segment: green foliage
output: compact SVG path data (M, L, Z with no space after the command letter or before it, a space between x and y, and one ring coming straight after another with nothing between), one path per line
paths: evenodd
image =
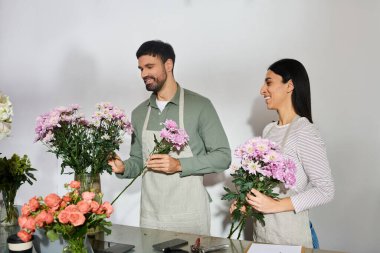
M55 135L54 145L55 146L48 151L55 154L57 158L62 158L61 169L61 174L72 174L72 172L65 173L65 168L68 167L73 169L76 174L90 173L95 174L106 172L112 175L112 169L108 162L110 154L119 149L119 146L122 141L120 136L118 127L113 124L103 124L103 127L95 128L97 127L80 124L74 124L62 123L62 127L54 129L54 137ZM103 136L109 136L106 138Z
M154 133L154 141L156 145L151 153L154 154L169 154L172 149L172 144L168 143L165 139L163 139L160 141L158 141L156 136Z
M58 239L59 239L59 235L53 230L48 230L46 234L50 241L54 241Z
M277 185L279 181L270 177L265 177L259 173L255 174L252 174L242 168L239 168L233 173L231 175L233 179L232 181L235 186L235 190L232 190L226 187L223 189L227 192L222 196L222 200L235 201L236 209L232 212L231 216L232 220L232 224L228 238L229 238L239 229L238 238L239 238L245 226L248 217L252 217L258 221L265 225L264 218L263 214L253 209L246 201L246 196L250 191L253 188L272 198L276 198L278 194L273 192L273 188Z
M105 171L112 175L112 169L108 161L114 154L115 150L119 150L119 146L123 141L124 131L123 124L119 118L100 118L96 124L87 121L78 114L77 110L73 109L72 111L63 113L59 111L60 115L59 121L53 127L49 125L48 132L38 133L39 140L47 146L48 151L56 155L56 157L62 159L61 168L61 174L72 174L73 172L77 174L83 174L87 173L94 174L101 174ZM49 124L39 122L38 127L43 128ZM52 118L56 120L57 111L54 111ZM67 117L72 117L76 120L67 121ZM67 167L74 171L66 172ZM51 136L49 140L45 140L49 135Z
M112 120L109 122L101 119L100 126L102 126L97 128L93 127L90 132L91 138L90 146L92 146L87 150L90 154L91 160L91 173L96 174L101 173L105 171L110 174L112 174L112 169L108 162L110 154L114 154L114 151L119 149L120 144L123 142L122 136L120 133L120 128L117 123Z
M21 157L16 154L12 154L14 155L9 159L5 157L0 158L0 190L6 192L4 191L16 190L23 184L27 181L30 185L34 184L32 180L36 180L32 172L37 170L31 167L30 159L25 155Z
M56 128L54 132L54 148L49 149L49 152L54 153L57 158L62 158L61 169L61 174L63 174L66 167L75 168L79 173L86 169L87 167L91 165L91 160L89 156L86 139L88 138L86 132L86 127L80 124L70 124L62 122L60 128Z

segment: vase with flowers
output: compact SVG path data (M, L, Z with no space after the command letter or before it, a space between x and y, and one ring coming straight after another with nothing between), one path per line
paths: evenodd
M66 247L63 248L63 252L82 253L88 253L84 243L88 229L94 228L98 228L108 234L112 233L108 227L113 224L107 220L113 212L113 208L109 202L102 202L102 193L98 193L89 191L80 192L80 181L72 181L64 186L69 192L63 196L59 196L53 192L45 197L33 197L21 207L21 215L18 219L20 230L17 234L21 240L25 242L29 241L37 228L43 228L46 232L47 237L52 241L56 240L61 236L66 242Z
M25 155L22 157L14 153L11 158L4 157L0 158L0 191L2 194L2 199L0 205L0 226L12 226L17 224L18 212L14 205L14 201L18 190L26 181L31 185L33 184L32 180L36 180L32 172L37 169L32 168L29 158ZM0 91L0 140L10 135L13 112L12 104L8 97Z
M1 209L0 221L1 226L10 226L17 225L18 212L14 205L14 201L18 190L21 186L23 184L27 181L30 185L34 184L32 180L36 180L32 172L37 170L33 168L32 169L30 161L26 155L22 157L18 156L17 154L13 154L11 158L4 157L0 158L0 189L2 193L3 201Z
M82 191L94 190L100 193L100 179L99 175L105 171L111 175L112 170L108 163L109 157L114 151L119 149L120 145L123 141L123 137L125 133L131 134L133 130L130 122L123 111L110 103L103 102L96 105L97 109L89 121L86 119L83 114L79 113L79 105L74 105L67 107L58 107L49 112L42 115L37 118L37 125L35 129L36 135L35 141L39 141L46 145L49 152L54 153L56 157L62 159L61 168L61 174L65 173L67 166L73 170L65 174L70 174L75 173L75 179L82 182Z

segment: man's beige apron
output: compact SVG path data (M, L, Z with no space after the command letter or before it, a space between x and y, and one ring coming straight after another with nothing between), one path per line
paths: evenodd
M260 222L256 221L255 223L254 236L254 241L259 242L276 244L299 245L312 248L312 244L311 231L309 225L309 219L308 210L297 213L292 211L269 214L265 214L265 226L262 226ZM288 197L295 194L294 190L290 189L286 191L283 185L275 188L274 192L280 193L279 198ZM292 125L296 122L299 117L297 116L289 125L281 144L281 150L284 156L287 157L286 152L284 152L286 149L285 145ZM270 138L270 133L273 128L273 126L263 138ZM297 167L301 166L298 161L294 161L297 165Z
M141 209L140 218L140 223L141 227L154 228L166 230L206 235L210 234L210 217L209 200L207 192L203 184L203 176L194 176L180 177L179 173L167 174L155 172L149 170L143 175L142 182ZM151 107L149 106L142 130L142 138L143 158L146 162L155 145L154 140L154 133L159 140L160 138L160 131L153 131L147 130ZM182 87L180 91L179 110L179 127L184 129L184 92ZM171 151L170 156L177 158L193 157L191 149L188 144L179 154Z

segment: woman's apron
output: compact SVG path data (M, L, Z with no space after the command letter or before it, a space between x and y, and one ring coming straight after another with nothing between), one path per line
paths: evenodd
M142 182L140 225L144 227L204 235L209 235L210 231L210 211L208 194L203 184L203 176L194 176L180 177L179 173L170 174L160 173L149 170L143 175ZM143 158L146 162L155 145L154 140L154 133L159 140L160 136L160 131L155 131L147 130L151 107L149 106L144 123L142 133L142 140ZM184 129L184 92L182 87L180 91L179 108L179 127ZM172 152L169 154L174 158L184 158L193 157L191 149L188 144L180 153Z
M265 227L259 222L255 220L254 241L259 242L275 244L300 245L311 248L313 247L312 242L311 233L309 225L309 218L308 212L307 210L297 213L291 211L269 214L265 214ZM279 198L289 197L297 193L294 190L290 189L283 193L286 189L282 186L274 188L274 192L280 193ZM290 124L281 143L281 151L286 158L285 145L293 123L300 117L297 116ZM269 136L270 133L274 126L266 133L265 137ZM302 165L298 161L293 161L297 164L297 168Z

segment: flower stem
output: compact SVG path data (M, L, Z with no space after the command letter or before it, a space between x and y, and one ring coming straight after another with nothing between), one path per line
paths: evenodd
M14 202L17 191L18 190L14 188L10 188L12 189L3 190L3 201L5 206L6 212L6 217L2 220L0 222L3 223L3 222L13 224L17 224L18 213L17 210L14 205Z
M232 222L230 229L230 230L229 234L227 238L230 239L231 239L231 235L232 236L234 232L232 231L234 231L233 227L234 229L234 224L236 223Z
M138 175L134 178L133 179L118 195L111 203L112 206L120 196L128 189L130 185L132 185L135 180L143 173L144 170L145 172L146 167L147 166L145 166Z
M244 218L242 218L242 220L240 228L237 239L239 239L242 231L244 229L245 225L246 222Z
M232 223L230 231L228 238L230 239L232 235L236 232L236 230L240 227L239 233L237 239L241 238L240 237L241 232L244 227L245 224L244 219L245 221L245 217L242 217L240 221L236 227L235 229L234 226L235 223Z
M147 167L148 166L144 166L144 167L136 177L134 178L133 179L118 195L111 203L112 206L116 201L125 191L138 177L146 171ZM163 142L161 140L160 143L155 146L153 150L149 155L150 157L152 154L156 154L160 152L158 152L157 153L159 145Z

